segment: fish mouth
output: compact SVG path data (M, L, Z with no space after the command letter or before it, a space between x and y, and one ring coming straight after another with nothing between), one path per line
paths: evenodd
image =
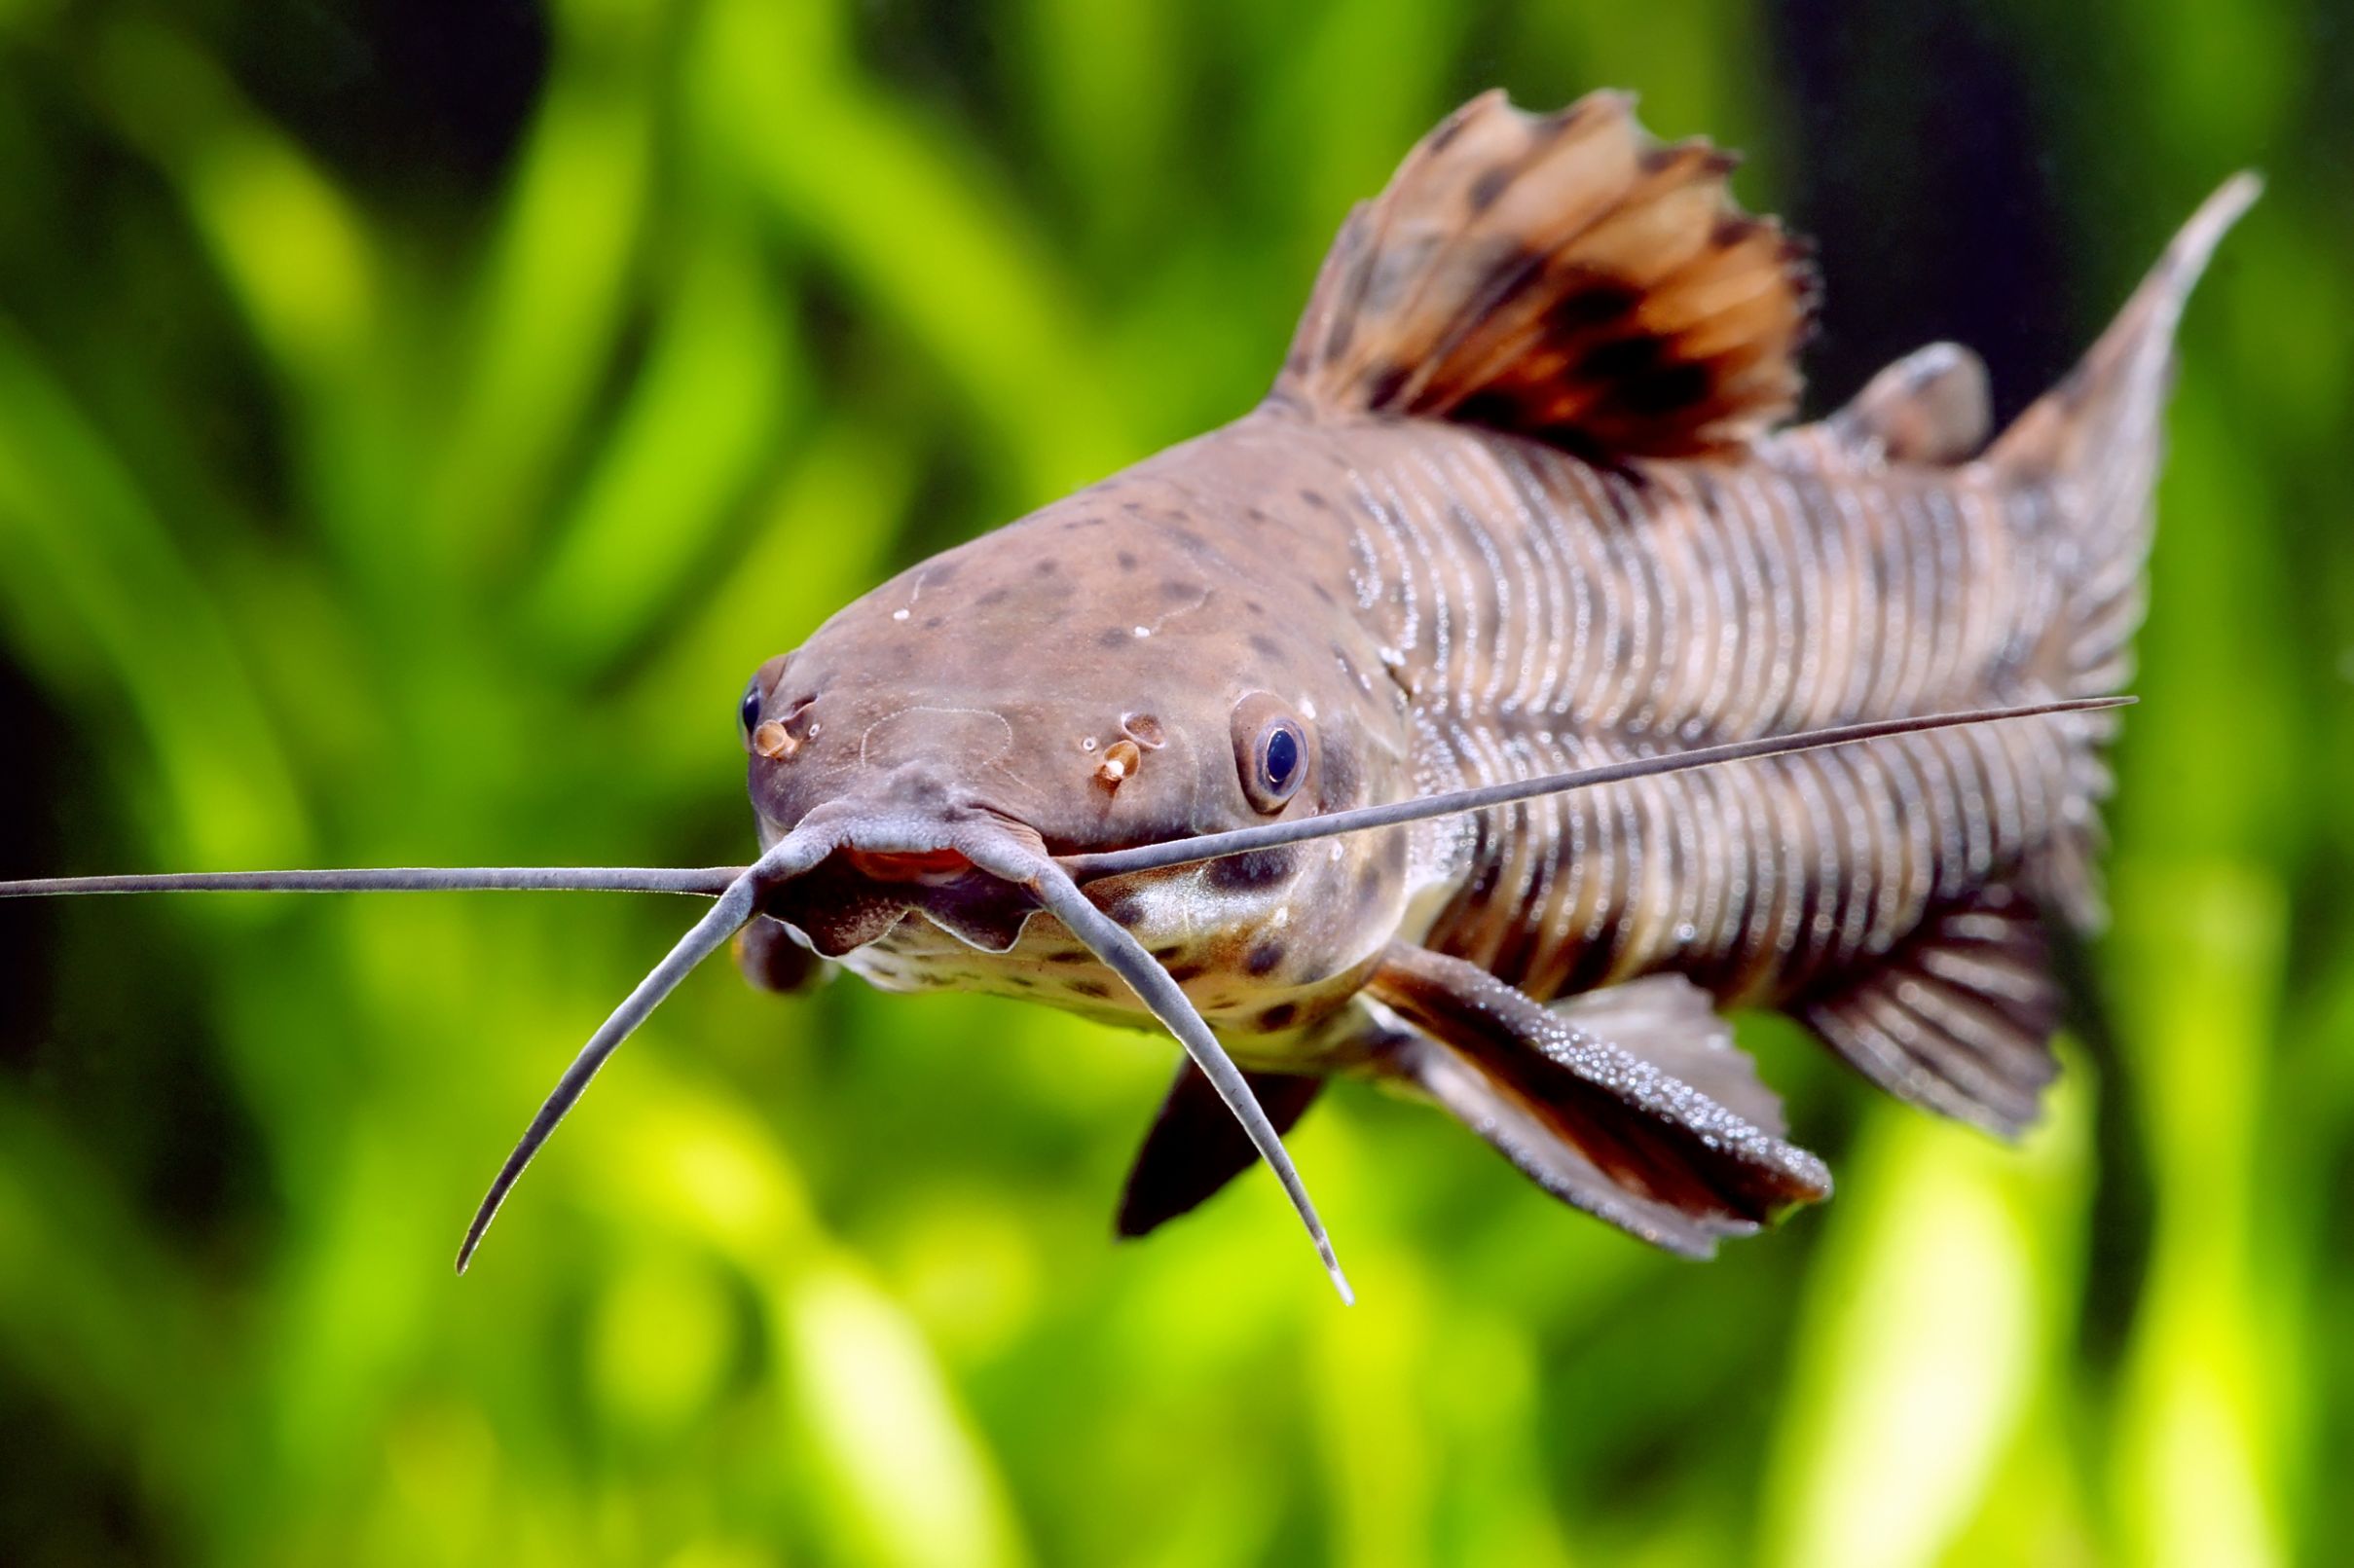
M976 868L961 851L949 847L926 852L873 852L850 846L840 852L854 870L878 883L904 883L927 887L950 886L975 873Z
M808 869L765 888L759 911L797 929L820 955L835 959L880 939L911 915L922 917L972 947L994 955L1010 951L1041 906L1026 878L1007 875L1006 860L1043 857L1046 850L1035 831L1000 813L976 811L943 818L852 818L835 826L822 820L806 821L790 836L818 839L825 848Z

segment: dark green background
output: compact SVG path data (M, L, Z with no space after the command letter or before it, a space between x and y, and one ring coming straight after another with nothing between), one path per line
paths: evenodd
M309 863L715 862L749 851L733 710L746 673L886 572L1249 406L1267 383L1326 237L1441 112L1490 84L1545 107L1604 84L1639 90L1651 128L1749 149L1739 191L1821 240L1827 327L1809 362L1825 408L1890 356L1942 335L1985 350L2006 414L2066 366L2201 195L2243 164L2273 182L2192 306L2112 864L2117 919L2081 974L2097 1009L2041 1131L2016 1151L1879 1101L1779 1022L1744 1024L1841 1195L1703 1268L1669 1261L1555 1206L1443 1117L1359 1091L1336 1094L1294 1141L1365 1300L1341 1311L1264 1176L1142 1247L1109 1243L1109 1205L1174 1052L1010 1003L873 996L853 981L786 1003L700 974L623 1055L521 1190L472 1277L448 1272L464 1214L558 1066L692 912L662 898L468 896L9 905L0 916L0 1557L14 1563L856 1563L1838 1564L2326 1561L2340 1543L2354 1411L2354 931L2345 913L2354 761L2354 535L2345 519L2354 280L2354 43L2342 6L2014 2L1931 20L1911 8L1108 0L459 4L7 4L0 45L0 874Z

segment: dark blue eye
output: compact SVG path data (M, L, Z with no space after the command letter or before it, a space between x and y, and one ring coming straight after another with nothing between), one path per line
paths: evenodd
M1287 793L1296 786L1302 759L1302 750L1298 735L1287 722L1270 728L1262 746L1262 779L1271 792Z
M1258 743L1254 801L1262 810L1276 810L1296 793L1305 778L1306 754L1305 737L1293 719L1285 718L1269 722L1262 732Z
M765 699L756 675L748 685L740 702L739 716L741 728L747 738L760 720Z
M1232 713L1232 736L1242 793L1255 811L1271 815L1280 811L1299 792L1314 766L1314 741L1283 700L1264 690L1242 694Z

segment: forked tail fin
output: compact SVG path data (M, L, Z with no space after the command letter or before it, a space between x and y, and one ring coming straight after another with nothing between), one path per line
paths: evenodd
M1985 460L2049 494L2058 516L2052 566L2064 586L2063 610L2040 664L2058 693L2091 697L2118 691L2131 674L2131 639L2144 612L2143 572L2152 529L2152 491L2162 450L2161 420L2171 382L2174 335L2184 305L2222 237L2261 193L2262 181L2244 171L2225 183L2199 207L2100 339L2069 374L2019 417L1989 448Z

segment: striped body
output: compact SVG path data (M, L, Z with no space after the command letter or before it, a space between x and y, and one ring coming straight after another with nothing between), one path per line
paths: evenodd
M1988 468L1861 470L1820 426L1783 436L1765 462L1654 461L1609 472L1530 443L1438 424L1396 424L1323 433L1344 501L1326 526L1346 528L1352 602L1410 690L1417 793L1741 739L1877 718L2084 694L2084 675L2052 637L2070 582L2070 548L2049 489L2008 488ZM1418 860L1439 884L1424 940L1543 999L1665 969L1685 973L1726 1001L1774 1003L1893 948L1937 904L2022 871L2042 846L2088 823L2105 777L2092 751L2101 719L2087 716L1917 737L1554 797L1437 827Z

